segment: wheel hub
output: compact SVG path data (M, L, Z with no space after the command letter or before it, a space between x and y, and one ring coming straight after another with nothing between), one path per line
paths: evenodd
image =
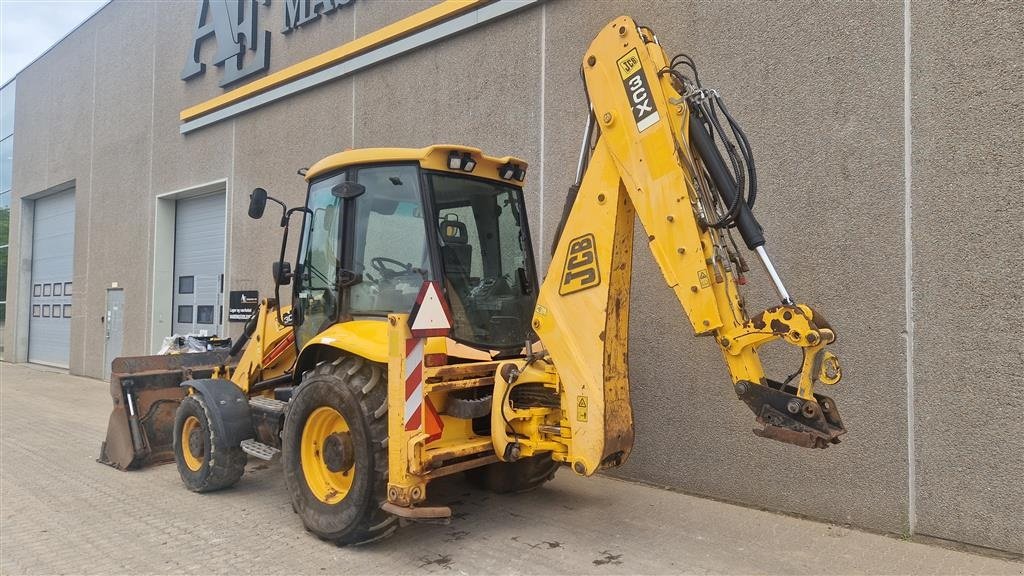
M325 440L323 446L323 461L328 470L334 473L342 472L346 472L351 469L354 464L354 456L350 434L346 432L336 432L329 435Z
M191 454L199 458L201 458L204 453L204 440L202 431L199 427L195 427L190 432L188 436L188 449Z
M359 474L355 459L355 446L351 438L349 426L342 414L332 406L320 406L312 411L306 419L300 439L300 459L303 475L310 491L317 499L326 504L333 505L344 500L352 488L354 479Z
M203 461L205 454L205 433L199 419L194 415L189 415L183 422L179 440L181 451L181 457L184 464L191 472L199 472L203 465Z

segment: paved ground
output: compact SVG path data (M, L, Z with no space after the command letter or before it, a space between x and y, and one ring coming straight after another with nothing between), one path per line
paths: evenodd
M580 479L562 471L553 483L531 494L503 498L476 491L456 479L434 489L438 500L452 505L457 517L450 526L411 525L381 544L353 549L336 548L307 534L290 508L279 468L251 462L243 479L233 490L207 495L193 494L182 488L173 465L126 473L95 463L110 404L105 383L23 365L0 365L0 573L108 573L471 574L484 573L537 574L617 574L662 573L735 574L1024 574L1024 564L964 553L725 504L605 478Z

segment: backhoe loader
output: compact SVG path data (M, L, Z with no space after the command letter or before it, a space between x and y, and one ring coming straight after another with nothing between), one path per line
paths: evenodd
M523 190L528 164L520 158L487 156L478 149L459 145L348 150L320 160L303 173L309 189L304 206L288 208L258 187L250 196L249 216L261 219L269 201L280 205L283 236L279 258L273 265L275 296L264 300L230 351L166 357L122 358L114 361L111 391L115 407L100 460L124 470L173 459L187 488L200 493L226 488L240 480L248 457L280 461L293 507L309 532L342 545L364 543L391 535L400 521L446 521L452 510L429 504L428 487L437 478L464 472L475 483L499 492L525 491L545 483L562 464L583 477L626 462L634 440L628 369L629 316L634 223L639 217L651 253L698 336L710 336L722 353L736 396L754 411L760 436L805 447L826 448L846 432L833 399L815 392L815 383L834 384L841 378L838 360L827 348L837 336L821 315L791 298L766 252L764 235L752 212L756 195L756 169L748 140L716 91L704 87L690 56L669 59L651 30L621 16L603 28L585 53L581 69L589 105L575 182L568 193L545 278L537 277ZM750 316L740 291L748 269L736 235L763 265L779 296L780 304ZM759 361L758 348L778 340L803 351L800 368L786 379L769 379ZM294 269L286 259L291 221L301 222Z

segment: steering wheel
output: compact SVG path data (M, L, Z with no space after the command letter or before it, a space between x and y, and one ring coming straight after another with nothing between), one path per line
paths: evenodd
M412 265L393 259L385 257L373 257L371 260L371 266L385 279L399 276L410 272ZM397 266L398 270L393 269Z
M498 278L494 277L488 277L481 280L476 286L471 289L470 296L475 300L490 298L497 290L498 286Z

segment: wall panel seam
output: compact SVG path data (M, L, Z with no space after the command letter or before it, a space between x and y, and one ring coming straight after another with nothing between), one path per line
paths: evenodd
M905 284L905 334L907 425L908 493L907 523L909 532L914 534L916 527L916 453L915 449L914 332L913 295L913 248L912 225L912 123L911 112L912 97L911 62L911 39L910 0L903 1L904 36L904 103L904 212Z
M546 4L541 4L540 41L540 85L539 154L540 164L538 173L539 205L539 242L540 252L542 256L541 265L543 270L544 239L545 225L545 106L546 84Z
M356 120L357 116L355 107L356 103L356 79L354 74L350 77L351 91L351 98L350 102L351 112L351 127L350 148L356 148ZM358 32L357 23L357 15L359 7L359 3L353 4L352 15L352 35L353 41L357 36Z
M157 61L156 38L157 5L153 3L151 18L153 29L151 48L151 104L149 166L147 203L154 202L153 176L155 141L155 101ZM155 303L153 296L153 284L156 280L155 273L150 275L145 279L144 299L146 304L145 313L146 354L154 351L150 349L152 345L151 336L154 327L152 309ZM146 210L147 216L147 254L153 254L155 249L154 244L156 240L155 219L155 210Z
M98 48L98 35L94 30L93 38L92 84L90 112L89 176L87 205L88 209L87 220L84 227L86 234L85 281L84 290L77 290L73 292L84 294L78 300L82 312L80 316L82 319L79 323L83 330L87 330L89 316L88 311L88 300L91 295L90 290L91 286L90 267L92 250L91 249L91 239L92 235L91 224L93 216L93 199L95 187L94 180L95 140L96 79ZM86 360L88 356L87 348L90 338L84 338L81 347L81 362L78 367L82 374L89 374L89 370L86 365ZM80 192L76 183L75 192L76 196ZM69 369L72 364L69 357ZM74 255L71 261L75 261Z

